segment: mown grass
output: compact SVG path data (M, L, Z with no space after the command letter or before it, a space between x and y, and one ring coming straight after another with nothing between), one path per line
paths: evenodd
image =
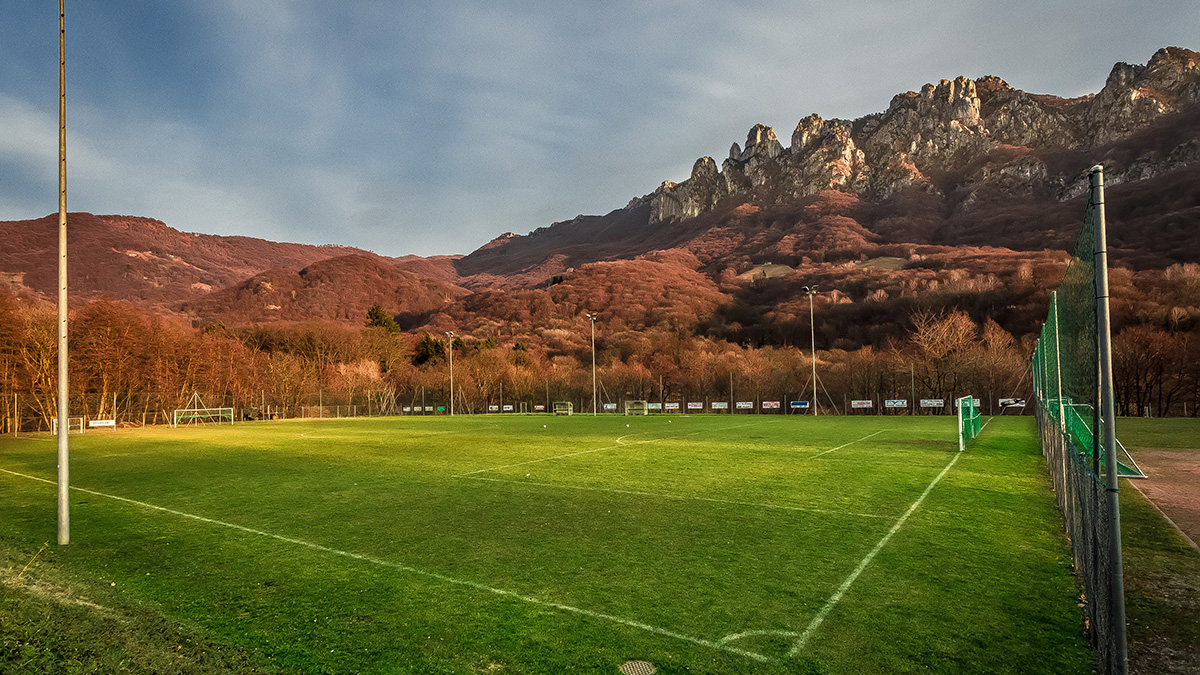
M292 673L614 673L626 659L649 659L664 673L1091 672L1066 542L1029 420L997 418L968 453L957 455L953 419L740 417L569 418L492 416L276 423L217 428L83 434L71 439L73 492L71 545L41 555L27 573L127 609L149 633L177 630L225 658L194 672L246 667ZM11 561L28 557L54 535L54 487L28 477L54 480L53 439L0 440L0 470L0 488L0 543ZM5 646L0 662L26 668L42 662L11 645L9 624L44 605L85 634L106 630L68 606L18 589L3 607ZM25 632L17 640L50 655L64 653ZM788 654L822 611L828 612L795 655ZM859 566L862 573L836 596Z
M1196 449L1200 444L1200 418L1118 418L1116 426L1118 436L1124 445L1131 449L1135 447L1163 449Z

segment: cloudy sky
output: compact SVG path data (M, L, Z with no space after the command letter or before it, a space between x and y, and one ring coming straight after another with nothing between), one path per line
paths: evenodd
M1200 48L1200 4L1193 0L993 1L898 0L827 2L796 0L453 0L424 3L390 0L67 0L69 210L151 216L184 231L255 236L284 241L349 244L389 255L466 253L505 231L523 232L580 214L603 214L669 180L682 180L701 154L722 159L755 122L774 126L785 145L799 119L810 113L849 119L885 109L892 95L941 78L994 74L1027 91L1072 96L1098 91L1114 61L1143 63L1162 45ZM0 220L35 218L57 211L57 7L53 0L3 0L0 11Z

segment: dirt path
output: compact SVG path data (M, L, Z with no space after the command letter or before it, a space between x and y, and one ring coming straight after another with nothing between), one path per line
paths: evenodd
M1133 454L1138 463L1149 478L1130 482L1163 511L1191 540L1194 546L1200 544L1200 450L1160 449L1136 449Z

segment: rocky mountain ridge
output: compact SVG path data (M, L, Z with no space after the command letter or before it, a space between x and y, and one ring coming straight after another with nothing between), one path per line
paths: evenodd
M650 195L650 224L694 217L712 210L724 199L733 196L797 199L835 188L880 200L910 186L937 191L936 176L960 169L976 159L1005 146L1048 152L1093 148L1117 141L1164 115L1181 112L1200 101L1200 54L1180 48L1165 48L1156 52L1145 66L1117 63L1102 90L1094 96L1072 99L1032 94L1013 88L995 75L974 80L961 76L894 96L886 111L851 121L809 115L797 123L788 148L783 147L772 128L758 123L749 131L744 148L734 143L719 170L711 157L697 159L689 179L677 184L667 181ZM1000 170L1034 183L1050 178L1048 163L1034 155L1021 157ZM1154 170L1159 174L1196 159L1196 146L1164 159ZM1109 175L1109 182L1123 182L1130 177L1119 171ZM1064 186L1059 196L1075 196ZM1135 179L1148 177L1140 166Z
M1082 206L1071 203L1085 192L1087 168L1103 162L1108 186L1138 183L1131 201L1145 206L1153 196L1167 201L1169 210L1189 223L1196 222L1192 201L1173 192L1192 179L1200 159L1200 53L1172 46L1157 51L1145 65L1115 64L1100 93L1072 99L1020 91L996 76L945 80L894 96L886 110L854 120L824 119L815 113L799 121L786 148L769 125L753 125L744 146L734 143L720 167L711 157L700 157L686 181L665 181L659 188L604 216L582 216L519 236L505 235L454 263L469 286L502 284L514 287L538 283L592 260L631 259L659 249L682 247L699 254L696 245L716 224L732 224L740 208L765 211L756 220L777 229L790 229L792 207L832 191L850 194L872 207L866 227L876 243L997 246L1025 250L1062 247ZM1142 265L1164 265L1194 259L1195 246L1171 247L1149 235L1133 234L1127 243ZM1145 223L1149 212L1143 209L1126 214ZM742 232L744 241L761 239L761 233Z

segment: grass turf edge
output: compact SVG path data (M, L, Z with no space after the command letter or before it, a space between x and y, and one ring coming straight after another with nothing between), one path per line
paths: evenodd
M48 548L35 558L36 551L16 551L0 542L0 667L0 673L15 675L113 673L172 675L208 674L245 675L276 672L255 656L218 641L201 630L180 623L146 605L126 602L117 592L97 584L85 584L72 579L53 561L54 548Z

